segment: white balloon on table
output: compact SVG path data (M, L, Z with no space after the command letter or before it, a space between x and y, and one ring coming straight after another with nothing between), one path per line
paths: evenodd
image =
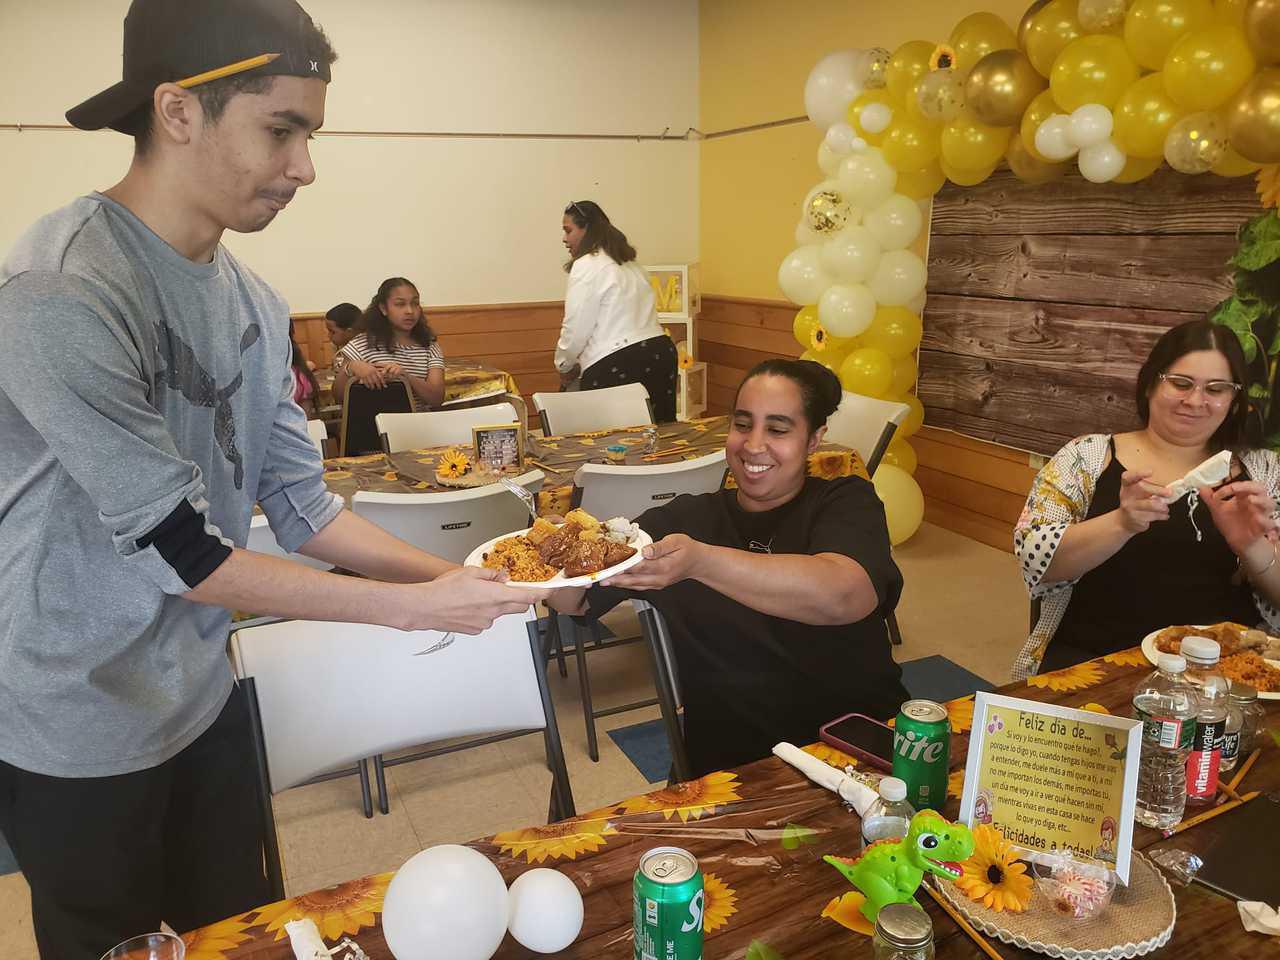
M836 281L850 283L864 283L873 275L881 254L880 244L870 229L862 224L847 227L823 244L821 250L821 266Z
M820 246L800 246L788 254L781 264L778 271L778 284L787 298L798 305L803 305L817 302L822 292L831 285L831 278L821 266Z
M818 313L821 324L832 336L839 338L849 338L858 336L870 326L875 316L876 301L870 290L862 284L833 284L823 291L818 301Z
M892 194L878 206L867 213L863 219L864 226L874 235L882 250L895 250L907 247L916 239L923 225L923 215L917 201L902 194Z
M825 132L833 123L844 119L847 108L863 91L862 75L865 71L865 55L862 51L848 50L834 52L823 57L812 69L806 81L804 92L805 109L809 119Z
M893 250L883 253L868 286L875 299L881 305L904 305L916 298L925 288L927 277L925 265L919 256L908 250Z
M584 906L581 894L571 879L555 870L535 867L516 878L509 888L509 931L514 939L526 948L538 953L555 953L564 949L574 942L581 930L584 917Z
M508 890L499 871L484 855L466 846L447 844L426 849L408 859L392 879L384 899L381 928L388 947L397 960L430 960L446 956L454 960L489 960L498 949L507 930L509 910Z

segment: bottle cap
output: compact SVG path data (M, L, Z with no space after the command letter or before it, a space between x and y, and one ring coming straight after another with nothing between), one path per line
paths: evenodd
M1180 646L1181 653L1184 657L1203 662L1216 663L1220 656L1220 645L1215 641L1208 638L1196 636L1189 636L1182 639Z
M907 795L907 784L901 779L889 776L882 779L879 785L879 793L882 798L891 802L898 802L904 800Z
M882 940L894 947L905 949L919 948L931 943L933 939L932 923L928 913L914 905L902 903L890 903L881 908L877 916L875 927Z
M1161 653L1158 658L1157 666L1162 672L1175 673L1175 674L1184 672L1186 668L1186 662L1184 657L1180 654L1168 653Z
M1232 700L1243 703L1249 703L1257 700L1258 696L1257 690L1252 686L1241 681L1231 680L1229 693Z

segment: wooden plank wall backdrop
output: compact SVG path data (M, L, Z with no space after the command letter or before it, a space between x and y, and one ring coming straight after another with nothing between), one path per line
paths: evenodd
M927 496L927 519L1006 549L1034 473L1023 450L1049 456L1071 437L1086 433L1128 430L1136 425L1133 392L1137 371L1157 338L1169 327L1200 316L1230 292L1229 259L1239 224L1259 211L1252 178L1185 177L1165 168L1146 180L1132 185L1093 185L1074 175L1049 185L1027 186L1003 169L975 188L946 187L936 196L932 215L928 283L918 389L930 428L916 445L921 463L917 477Z

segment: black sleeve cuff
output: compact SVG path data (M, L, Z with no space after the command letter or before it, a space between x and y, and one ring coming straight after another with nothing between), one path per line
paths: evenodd
M183 499L171 514L150 531L135 541L138 548L143 549L153 546L188 587L193 590L216 569L231 554L231 548L206 530L203 517L197 513L188 500Z

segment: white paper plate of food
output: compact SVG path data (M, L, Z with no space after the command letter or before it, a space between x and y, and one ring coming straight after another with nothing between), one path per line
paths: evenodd
M1240 624L1228 622L1210 625L1187 625L1171 626L1149 634L1142 640L1142 651L1151 663L1155 664L1161 652L1179 653L1182 638L1191 635L1208 637L1219 643L1221 654L1220 669L1228 679L1249 684L1258 690L1259 699L1280 700L1280 638L1270 636L1260 630L1252 629Z
M465 565L506 569L512 586L543 587L564 587L589 586L628 569L641 561L643 547L652 543L652 538L635 524L621 517L600 521L580 509L569 512L560 526L538 517L531 528L497 537L476 548L465 560Z

